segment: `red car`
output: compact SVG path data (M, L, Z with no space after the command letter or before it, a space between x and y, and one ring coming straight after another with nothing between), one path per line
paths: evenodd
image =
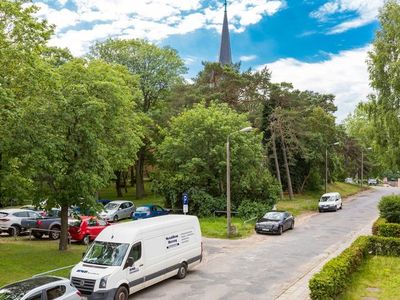
M100 233L104 229L111 224L103 220L92 216L80 216L79 219L73 219L69 220L69 230L68 230L72 240L80 241L87 245L89 242L94 240Z

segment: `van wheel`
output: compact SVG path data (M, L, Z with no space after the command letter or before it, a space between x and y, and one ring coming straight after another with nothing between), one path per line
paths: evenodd
M127 300L128 298L128 294L129 296L127 288L124 286L120 286L116 292L115 297L114 295L114 300Z
M182 263L178 270L178 272L176 276L179 279L184 279L186 277L187 273L187 265L186 263Z

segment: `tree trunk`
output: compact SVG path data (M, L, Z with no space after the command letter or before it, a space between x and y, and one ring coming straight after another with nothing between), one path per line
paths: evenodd
M304 179L301 186L300 191L300 193L303 193L304 191L305 184L307 183L308 179L309 178L311 174L311 170L310 170L307 175Z
M117 197L122 197L123 195L121 185L121 181L122 177L121 179L122 172L120 171L116 171L114 172L116 176L115 186L117 194Z
M136 183L135 176L135 168L136 167L132 166L130 168L130 173L131 179L130 183L131 187L135 186L135 181Z
M60 251L64 251L67 250L68 246L68 205L63 204L61 207L61 229L59 245L59 249Z
M278 157L277 156L275 138L275 133L273 133L271 138L272 144L273 154L275 163L276 173L277 179L280 186L280 199L283 199L283 193L281 177L280 173Z
M144 195L145 190L144 187L144 167L145 153L145 149L143 146L139 151L138 155L138 159L136 162L136 167L135 165L136 173L136 197L141 199Z
M283 156L287 179L288 185L289 199L292 200L293 198L293 191L292 187L290 171L287 158L287 152L285 142L284 136L283 138L282 128L280 128L280 133L282 144Z

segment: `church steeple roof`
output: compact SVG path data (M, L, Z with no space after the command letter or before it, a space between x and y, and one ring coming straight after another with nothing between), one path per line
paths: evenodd
M224 12L224 16L222 32L220 49L219 62L224 65L228 64L232 64L231 49L230 42L230 38L228 22L227 11L227 1L225 0L224 7L225 7Z

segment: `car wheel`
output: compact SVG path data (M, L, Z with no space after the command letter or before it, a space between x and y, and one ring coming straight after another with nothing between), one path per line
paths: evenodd
M114 298L114 300L127 300L128 298L129 293L128 292L127 288L124 286L120 286L116 292Z
M89 235L85 235L85 236L82 241L84 245L89 245L90 241L90 236Z
M294 223L296 222L292 221L290 228L290 230L293 230L294 228Z
M51 230L49 233L49 238L52 240L56 240L60 238L60 228L58 227L53 227L49 230Z
M334 211L335 212L338 210L337 206L335 206Z
M43 237L43 233L37 231L33 231L32 234L36 239L41 239Z
M21 228L20 227L16 225L12 225L8 230L9 235L12 236L19 236L21 232Z
M187 267L186 263L182 263L179 268L178 271L178 272L176 276L179 279L184 279L186 277L187 273Z
M113 222L118 222L119 218L118 219L118 215L115 215L113 218Z
M283 227L281 226L279 226L278 231L278 235L282 235L283 231Z

